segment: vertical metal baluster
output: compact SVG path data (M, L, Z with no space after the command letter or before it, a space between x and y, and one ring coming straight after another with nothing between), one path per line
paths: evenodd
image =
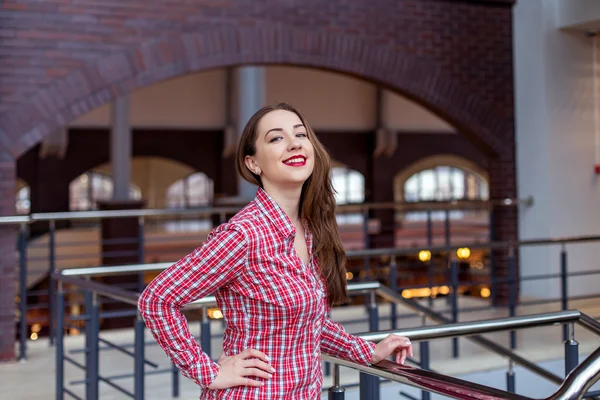
M578 343L575 339L575 328L574 323L569 323L567 329L568 327L568 337L565 343L565 376L567 376L572 370L576 368L579 363L579 358Z
M90 342L91 346L90 351L90 364L86 367L91 368L91 380L90 384L91 386L92 400L100 400L99 391L99 333L99 308L97 293L92 293L92 304L93 304L90 317L92 337Z
M421 341L419 345L420 345L420 361L422 369L427 370L430 368L430 364L429 341ZM425 390L421 390L421 396L422 400L431 400L431 393ZM422 314L421 316L422 320L422 326L426 326L427 322L426 315Z
M396 257L393 253L390 257L391 259L390 266L390 270L391 288L396 294L398 290L397 280L398 278L397 275L397 270ZM396 303L391 303L391 329L397 329L397 307Z
M561 247L560 264L561 288L561 310L566 311L568 308L568 279L567 262L567 257L566 246L564 242ZM563 325L563 341L569 341L569 331L567 325Z
M27 360L27 306L28 302L27 293L27 224L24 223L20 225L19 240L19 285L20 299L19 308L20 312L19 325L19 360Z
M52 346L54 343L54 323L56 316L54 302L55 293L54 284L50 278L48 289L49 319L49 344ZM56 237L56 225L54 219L49 222L49 278L54 273L56 265L55 266L56 258L56 245L55 241Z
M497 297L496 270L495 255L492 249L489 247L490 272L490 289L491 293L490 297L491 299L492 305L496 305L497 301ZM495 221L494 216L494 210L492 205L489 212L489 240L492 244L495 240L494 225Z
M56 380L56 400L64 400L64 327L64 295L62 282L58 282L57 307L59 311L57 314L56 348L55 358Z
M434 284L434 274L433 265L431 257L427 261L428 284L431 292L428 301L429 306L432 307L433 303L432 288ZM430 249L433 245L432 219L432 213L429 208L427 211L427 245Z
M515 375L514 370L514 365L512 360L509 360L509 366L508 370L506 374L507 390L510 393L516 393Z
M345 390L340 384L340 378L339 365L335 364L333 366L333 386L329 388L328 393L328 400L345 400Z
M135 348L134 371L134 388L135 400L144 400L144 370L145 348L144 328L145 328L144 322L139 312L138 311L135 323L135 335L134 344Z
M360 400L379 400L380 393L379 392L379 377L370 375L365 373L360 373L359 381L360 383ZM378 321L378 310L376 300L376 294L373 290L370 292L369 311L369 332L375 332L379 330Z
M451 263L451 274L452 290L451 303L452 319L453 323L458 323L458 263L454 256L450 256L452 260ZM459 357L459 349L458 338L452 338L452 351L454 359Z
M514 317L516 315L517 293L517 285L518 281L516 272L515 257L515 251L514 247L510 247L509 250L508 264L509 284L509 313L510 317ZM510 334L510 343L511 349L516 349L517 345L517 338L515 330L511 330L509 336Z
M211 358L211 332L210 321L208 317L207 310L206 306L203 306L202 309L201 335L201 346L203 351Z
M138 218L138 264L145 264L145 234L144 230L145 226L145 220L143 215ZM138 275L138 292L140 293L144 290L145 284L144 279L145 281L145 273L141 271Z

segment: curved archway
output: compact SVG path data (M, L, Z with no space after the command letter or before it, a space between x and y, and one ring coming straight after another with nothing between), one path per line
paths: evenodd
M105 57L55 81L24 103L12 108L2 116L5 121L2 125L10 143L9 149L13 156L17 157L47 136L52 131L67 124L77 117L134 89L193 72L215 68L251 64L286 64L333 70L376 82L413 100L437 114L456 127L481 149L489 153L502 154L511 150L500 138L512 130L511 123L487 101L472 94L459 85L439 67L417 60L392 44L381 44L357 35L343 34L324 29L302 28L280 25L242 27L238 25L225 25L219 28L200 31L179 36L148 41L126 51Z
M73 180L69 185L69 209L72 211L84 211L96 209L98 201L110 200L113 190L113 181L111 176L98 172L86 172ZM132 183L129 189L130 195L132 199L139 200L142 196L142 191L138 186Z
M427 157L413 163L404 169L398 172L394 178L394 195L395 201L404 201L404 185L408 179L418 172L440 166L449 166L458 168L472 172L482 177L485 181L489 181L489 179L487 171L479 165L472 161L458 156L447 154Z

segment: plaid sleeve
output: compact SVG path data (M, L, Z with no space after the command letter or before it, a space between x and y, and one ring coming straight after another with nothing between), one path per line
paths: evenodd
M186 319L180 310L184 305L211 294L221 287L225 286L234 279L236 275L242 271L246 257L247 245L244 234L230 226L226 228L222 226L211 233L203 245L161 273L146 288L138 300L138 308L146 325L160 346L176 366L182 371L183 375L195 381L202 389L211 384L219 371L219 367L199 346L189 331Z
M337 357L364 365L370 365L376 344L362 339L347 333L341 324L332 321L328 315L326 315L322 331L320 348L322 352Z

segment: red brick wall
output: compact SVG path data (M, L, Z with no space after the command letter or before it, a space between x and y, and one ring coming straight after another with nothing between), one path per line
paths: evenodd
M0 225L0 361L13 359L15 347L15 300L17 276L16 247L16 228L11 226ZM0 215L14 215L14 202L16 171L14 159L5 152L0 152Z
M515 195L512 57L512 1L389 0L212 0L197 2L166 0L140 0L68 2L63 0L5 0L0 7L0 146L16 158L32 147L50 132L121 94L169 78L204 69L251 63L295 64L341 71L374 81L414 99L453 123L481 150L498 159L490 172L492 192L501 197ZM516 215L506 213L499 228L499 239L513 238L516 233ZM11 245L3 245L0 251L4 255ZM12 199L10 189L8 193L3 199ZM5 214L12 210L5 207L1 211Z

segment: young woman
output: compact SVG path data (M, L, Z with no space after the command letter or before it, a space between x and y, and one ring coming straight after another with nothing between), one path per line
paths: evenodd
M214 229L202 246L163 272L150 283L139 300L139 309L148 327L159 344L184 375L194 380L202 389L201 399L320 399L322 382L321 352L366 365L376 363L395 353L397 362L402 363L412 352L410 341L404 337L391 335L377 345L348 334L340 324L332 322L328 315L330 307L347 299L344 251L335 220L335 200L330 175L330 158L303 116L289 104L261 108L249 121L242 134L237 157L237 169L244 179L259 186L256 198L229 221ZM213 293L224 316L225 325L223 352L216 364L205 354L189 332L186 321L179 309L186 304Z

